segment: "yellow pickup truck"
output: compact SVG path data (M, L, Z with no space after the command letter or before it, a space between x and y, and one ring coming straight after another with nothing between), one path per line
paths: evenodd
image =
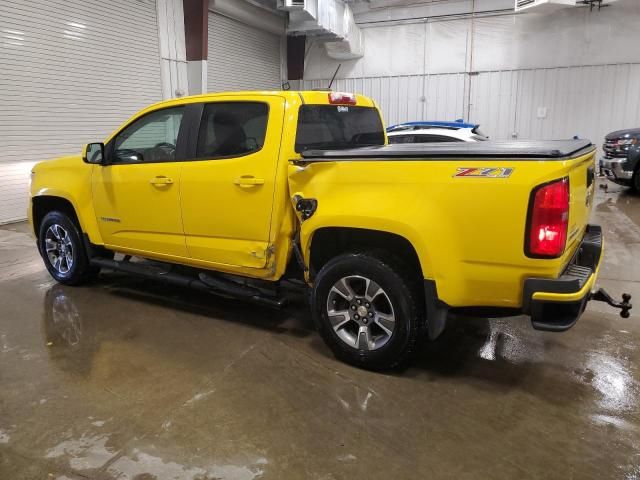
M210 93L168 101L145 108L126 122L103 143L88 144L81 155L40 163L33 168L29 216L40 252L50 274L61 283L77 286L104 268L277 307L283 305L282 284L296 282L310 287L312 312L319 332L338 358L365 368L380 369L396 366L408 358L422 335L435 339L443 330L450 311L486 316L530 314L534 329L565 331L576 322L590 299L602 256L602 230L588 223L594 192L594 146L588 141L447 143L426 145L389 145L376 103L364 96L327 91ZM615 303L603 290L595 295L629 314L629 297Z

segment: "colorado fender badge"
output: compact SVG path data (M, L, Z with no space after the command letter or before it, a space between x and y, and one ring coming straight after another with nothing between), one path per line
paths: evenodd
M474 177L497 178L506 178L510 177L514 169L513 168L497 167L474 168L464 167L458 167L456 173L453 177Z

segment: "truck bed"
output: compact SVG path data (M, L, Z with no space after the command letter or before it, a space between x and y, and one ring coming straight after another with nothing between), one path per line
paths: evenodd
M594 147L589 140L582 139L572 140L526 141L488 141L471 143L459 142L412 144L398 144L350 149L340 149L308 150L301 153L303 158L302 163L325 161L346 160L355 161L360 160L387 159L391 160L416 159L469 158L483 158L492 159L499 158L512 160L525 159L537 159L560 160L582 155Z
M289 171L290 192L304 192L304 197L317 200L322 215L339 217L349 210L352 216L345 226L373 230L379 229L379 219L383 217L386 228L393 224L395 234L408 239L414 245L425 277L438 281L438 295L450 306L500 306L518 308L522 306L522 286L525 278L558 278L575 253L586 231L594 192L594 146L589 140L521 141L489 141L474 143L401 144L344 150L306 150L294 164L310 167ZM542 185L567 178L570 190L566 248L560 257L541 259L526 255L527 221L533 192ZM303 250L314 228L324 228L319 215L302 223ZM482 170L469 175L458 175L461 170Z

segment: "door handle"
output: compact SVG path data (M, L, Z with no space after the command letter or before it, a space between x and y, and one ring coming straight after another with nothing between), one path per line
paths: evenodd
M246 175L235 179L233 183L243 188L248 188L253 187L258 185L262 185L265 183L264 179Z
M173 180L169 177L163 176L156 176L150 180L151 185L161 186L173 184Z

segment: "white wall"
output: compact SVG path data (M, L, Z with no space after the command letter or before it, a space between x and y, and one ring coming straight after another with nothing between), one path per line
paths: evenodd
M345 70L361 71L363 75L383 75L391 57L403 56L392 61L408 62L413 59L413 67L397 74L448 73L466 71L470 60L475 71L556 67L637 62L639 58L638 52L628 47L639 40L640 0L620 0L601 10L578 7L560 9L553 13L540 13L535 9L516 15L513 11L514 0L431 0L371 0L370 3L355 4L356 20L372 39L374 47L363 60L352 62ZM309 78L314 78L313 65L309 65ZM394 4L407 6L387 8L381 6ZM422 30L414 24L428 24ZM426 48L425 63L420 54ZM470 15L473 10L475 14L473 22Z
M409 75L389 77L366 77L360 78L338 79L334 82L332 89L338 91L356 92L375 98L382 110L386 124L390 125L413 119L453 119L462 118L465 108L463 95L465 82L465 74L443 74L441 75ZM319 89L327 86L329 80L304 80L302 89Z
M599 12L583 8L571 8L552 14L529 13L516 15L511 12L435 21L431 14L460 13L472 3L465 0L450 3L446 12L443 3L376 10L374 0L367 6L361 6L355 15L365 35L365 57L359 60L344 62L333 89L353 90L373 96L380 104L388 124L420 119L447 120L462 118L481 123L488 134L494 138L557 138L577 135L590 138L599 145L605 133L616 129L640 125L640 107L638 100L640 65L640 32L640 0L621 0ZM304 87L325 87L338 63L326 57L318 44L311 44L306 60ZM501 0L477 0L476 7L487 10L507 5ZM397 21L410 15L420 19Z

